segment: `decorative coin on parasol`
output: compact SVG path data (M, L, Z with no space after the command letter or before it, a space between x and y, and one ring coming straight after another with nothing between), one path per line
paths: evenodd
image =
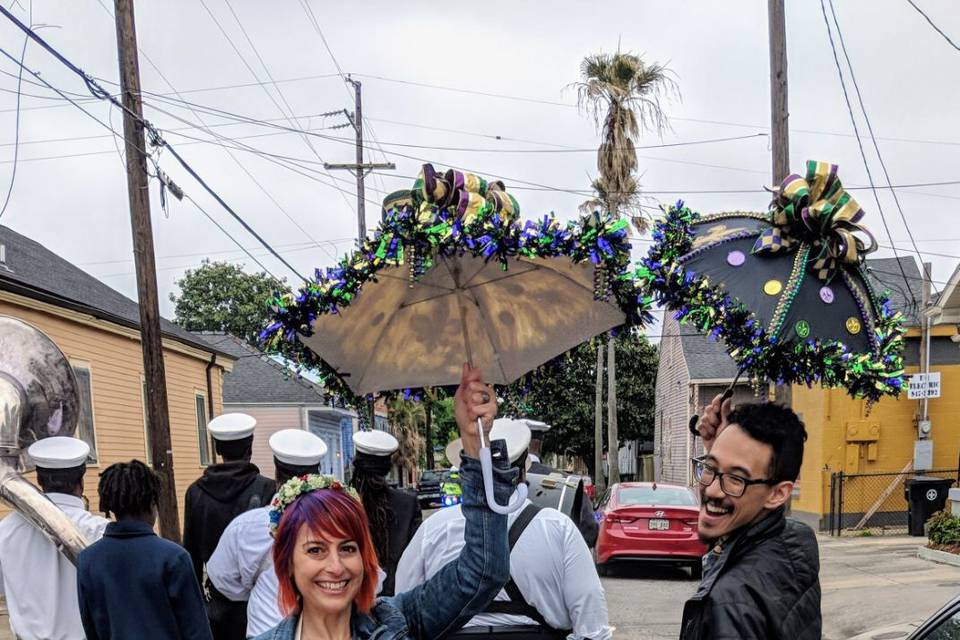
M733 212L700 216L679 201L653 231L655 242L635 274L650 286L657 301L672 310L676 319L724 343L741 372L755 381L843 387L854 397L865 398L869 405L886 395L898 396L904 386L902 315L893 309L887 294L876 290L866 272L865 256L876 249L875 239L861 223L864 212L839 181L836 164L809 161L804 176L790 175L782 182L767 213Z
M521 223L518 204L499 181L489 182L473 174L452 170L442 174L425 164L412 190L393 193L384 200L384 216L376 232L334 268L316 272L315 280L295 294L274 300L275 320L260 336L267 347L303 367L318 372L329 390L353 398L380 392L457 384L464 361L485 371L491 384L506 385L579 344L615 327L640 325L649 319L644 296L628 269L630 248L626 220L597 213L564 224L552 214Z

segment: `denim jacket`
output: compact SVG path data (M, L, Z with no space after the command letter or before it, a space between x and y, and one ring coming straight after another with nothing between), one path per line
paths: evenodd
M354 611L351 619L352 637L356 640L366 640L375 637L379 640L417 640L437 638L458 629L475 615L483 611L509 580L509 553L506 516L494 513L487 507L479 461L463 455L460 473L462 488L462 509L466 522L463 552L428 581L410 590L391 597L380 598L368 615ZM514 489L517 472L509 467L504 440L491 442L494 461L494 492L499 504L506 504ZM293 640L299 619L298 614L285 619L275 628L259 636L254 640Z

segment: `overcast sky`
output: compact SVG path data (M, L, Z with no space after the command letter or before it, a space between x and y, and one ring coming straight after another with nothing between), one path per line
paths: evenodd
M670 65L683 97L666 105L673 128L662 137L644 135L643 145L750 136L736 141L640 150L641 181L652 206L680 198L699 211L764 210L770 198L760 188L770 183L767 11L765 1L488 2L441 5L434 2L337 2L306 0L340 68L362 80L367 131L384 150L373 159L396 162L397 170L367 179L368 225L375 225L383 193L408 186L424 160L503 178L528 217L550 211L572 218L591 178L596 173L594 148L599 138L592 121L574 107L574 83L584 54L621 48ZM345 173L325 174L319 161L353 162L351 129L326 129L346 121L316 114L353 107L351 93L301 1L205 0L139 0L136 4L143 90L167 96L146 97L145 114L234 209L303 274L330 264L349 247L356 232L355 181ZM0 223L34 239L130 297L136 299L125 175L117 145L103 124L122 132L122 118L104 102L80 101L98 123L45 88L24 83L20 119L20 156L11 201ZM960 180L960 55L905 0L844 0L836 2L839 22L866 109L894 185ZM868 185L838 77L819 1L793 0L787 6L791 166L800 173L806 158L837 162L845 186ZM162 312L170 318L176 278L206 257L236 261L251 271L260 269L191 203L172 201L165 216L154 180L150 182ZM118 81L112 0L39 0L33 3L33 24L68 59L103 81ZM949 279L960 256L960 184L897 189L906 221L939 282ZM168 155L160 155L159 166L274 273L296 283L296 276L263 251ZM2 57L0 85L0 197L6 193L13 164L17 65ZM25 63L62 91L87 95L84 84L38 45L30 43ZM960 41L960 12L949 0L917 0L936 24ZM905 225L888 191L879 200L900 255L912 254ZM870 191L853 192L867 213L864 221L886 247L891 244ZM191 139L215 140L200 121L235 144L296 159L297 164ZM19 58L23 37L7 20L0 20L0 47ZM344 141L302 136L211 112L312 130ZM864 138L875 182L885 180L868 136ZM26 22L31 0L18 0L12 10ZM511 99L419 86L410 82L507 96ZM743 193L695 193L739 189Z

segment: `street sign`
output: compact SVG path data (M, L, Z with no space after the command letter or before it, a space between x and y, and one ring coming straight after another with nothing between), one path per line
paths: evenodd
M908 399L937 398L941 396L940 391L941 387L940 380L940 372L933 372L925 374L920 373L911 375L908 380Z

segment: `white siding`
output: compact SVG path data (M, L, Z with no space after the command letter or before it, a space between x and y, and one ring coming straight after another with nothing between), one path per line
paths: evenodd
M667 312L664 322L660 347L660 358L656 386L656 401L654 455L656 462L656 480L664 482L686 484L689 453L687 424L689 417L689 372L683 355L679 324Z
M248 414L255 418L257 422L254 434L253 455L252 462L258 466L262 475L267 477L274 478L274 470L273 457L268 442L271 435L279 430L289 428L304 429L303 419L304 405L249 405L228 403L224 405L224 412L240 412Z

